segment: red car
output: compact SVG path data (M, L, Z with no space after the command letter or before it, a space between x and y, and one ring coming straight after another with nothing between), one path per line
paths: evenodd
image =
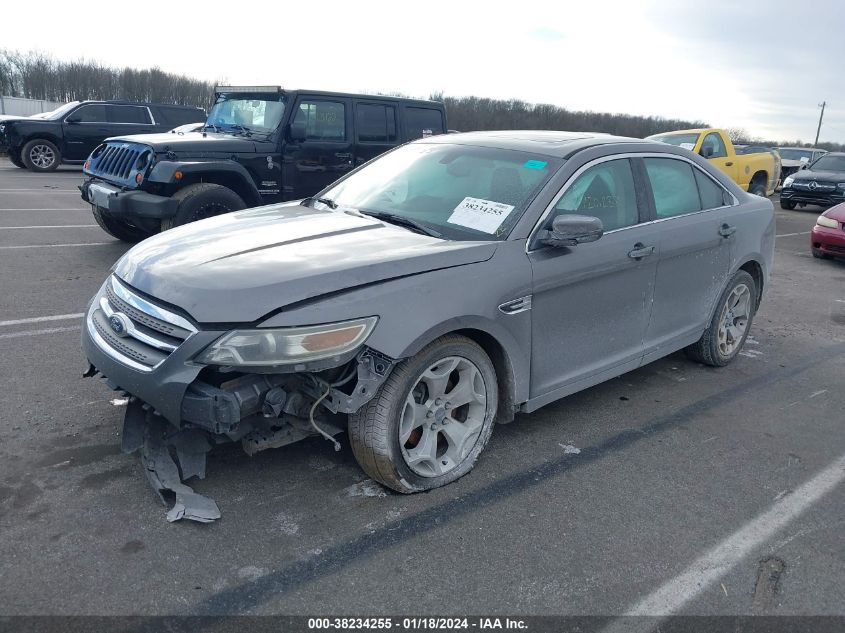
M845 257L845 203L841 203L829 209L820 215L811 233L811 248L813 256L819 258L827 258L832 256Z

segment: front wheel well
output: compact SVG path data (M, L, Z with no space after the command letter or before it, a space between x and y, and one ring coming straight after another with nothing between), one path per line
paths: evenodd
M245 202L247 206L256 206L260 204L260 198L256 193L242 177L236 174L223 171L218 172L206 172L194 174L187 174L181 184L180 189L188 185L202 183L209 183L221 185L233 191Z
M761 266L757 261L751 260L742 265L740 269L749 273L752 277L755 283L757 293L755 309L759 307L762 298L764 281L764 274Z
M513 421L515 409L514 395L515 391L515 383L511 363L504 348L495 337L484 331L475 329L462 329L451 332L470 339L482 347L492 361L498 380L498 409L496 423L507 423Z

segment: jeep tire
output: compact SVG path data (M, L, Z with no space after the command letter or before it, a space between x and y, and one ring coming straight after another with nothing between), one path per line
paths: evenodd
M198 183L189 185L178 191L173 195L173 199L178 201L178 207L174 216L161 219L161 230L163 231L199 220L246 208L244 201L238 194L226 187L212 183Z

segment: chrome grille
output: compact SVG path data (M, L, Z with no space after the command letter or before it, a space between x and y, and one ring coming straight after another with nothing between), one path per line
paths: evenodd
M198 331L191 323L182 317L152 303L131 290L112 275L92 303L87 316L87 323L89 334L103 351L122 363L140 371L151 371L159 365L187 339Z

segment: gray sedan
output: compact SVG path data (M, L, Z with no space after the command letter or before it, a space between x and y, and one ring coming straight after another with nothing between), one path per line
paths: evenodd
M693 360L716 366L727 365L741 350L767 284L774 249L774 214L769 200L746 194L700 156L670 145L610 136L553 132L493 132L435 136L402 146L348 174L313 198L227 214L168 231L140 243L121 259L90 305L82 340L91 375L102 373L110 386L131 396L124 426L124 450L139 450L154 488L176 492L176 503L167 517L211 521L220 515L214 502L195 493L181 480L205 474L205 453L221 441L240 441L249 454L319 434L334 443L345 430L356 459L371 478L406 494L448 484L469 471L499 423L684 348Z

